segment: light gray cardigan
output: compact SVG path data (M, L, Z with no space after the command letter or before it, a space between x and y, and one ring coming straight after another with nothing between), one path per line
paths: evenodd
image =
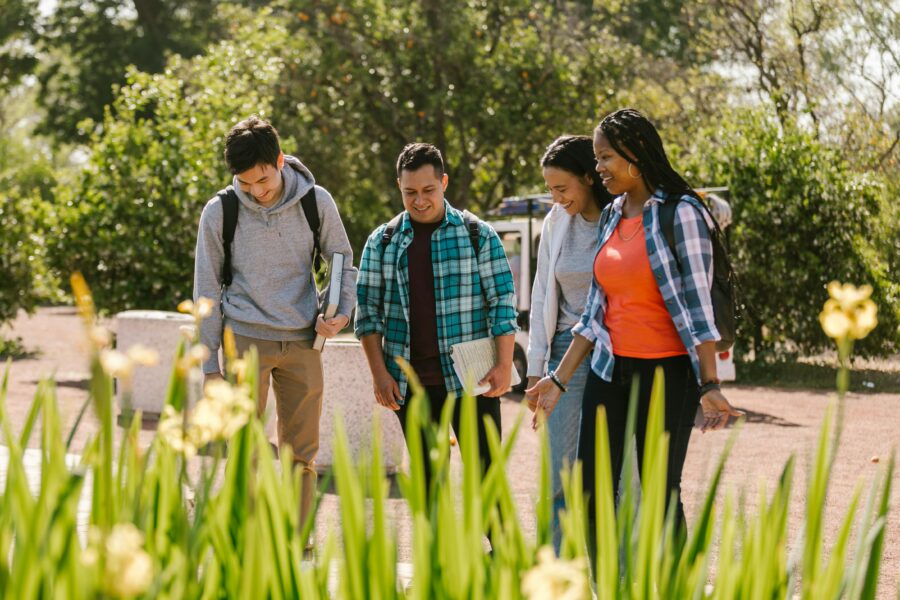
M552 339L556 331L558 312L558 287L554 276L556 265L564 240L573 219L558 204L554 204L543 223L538 255L537 270L531 296L529 335L529 343L527 353L527 376L544 376L550 355Z

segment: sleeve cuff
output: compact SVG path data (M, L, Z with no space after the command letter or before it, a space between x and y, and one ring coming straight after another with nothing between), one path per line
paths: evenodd
M491 327L491 333L492 337L499 337L505 335L510 335L515 333L519 330L515 320L511 320L496 324Z
M354 328L354 335L359 339L371 334L379 334L383 335L384 328L382 324L372 321L368 322L362 323L357 322Z
M540 355L536 354L527 355L527 367L526 372L527 376L543 376L545 361L546 360L543 351Z
M597 338L589 326L580 322L571 329L573 334L578 335L586 339L591 343L595 343Z

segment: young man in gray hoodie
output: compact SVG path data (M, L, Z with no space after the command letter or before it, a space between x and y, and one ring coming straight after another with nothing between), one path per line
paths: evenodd
M275 390L278 443L292 448L295 465L302 470L301 523L311 512L316 480L314 462L319 443L319 424L323 393L322 355L311 347L317 332L329 339L347 325L355 304L356 269L353 265L352 251L334 200L326 190L316 184L312 174L298 159L282 154L276 128L255 115L235 125L227 136L224 157L233 178L233 187L237 197L237 221L231 248L231 284L223 286L225 255L223 236L224 217L223 200L219 194L207 203L201 215L195 257L194 301L206 296L223 307L201 323L201 340L211 353L203 368L205 382L223 376L218 356L224 326L233 329L239 354L256 345L259 355L259 415L265 411L270 379ZM330 261L334 253L344 254L341 296L336 316L325 320L319 311L319 299L313 274L314 235L300 200L313 189L319 224L319 239L323 259Z

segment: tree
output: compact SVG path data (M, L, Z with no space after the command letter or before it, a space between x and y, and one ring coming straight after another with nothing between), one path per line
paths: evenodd
M42 26L40 36L34 41L42 50L41 66L38 72L41 93L38 97L40 106L46 113L39 131L59 141L88 141L91 127L79 126L86 118L98 124L104 119L104 110L115 98L115 87L125 82L126 68L131 64L142 72L157 73L163 70L168 56L173 54L188 58L201 53L207 45L223 38L226 32L226 21L221 18L221 0L134 0L124 3L119 0L58 0L54 11ZM245 0L246 4L258 4L257 0Z
M403 145L412 140L432 141L444 151L451 182L447 197L456 207L490 207L502 196L519 192L525 182L539 182L538 160L548 142L564 132L588 133L596 123L598 108L609 103L607 91L616 89L624 72L622 64L635 59L631 47L615 43L597 20L581 19L562 2L436 2L409 3L356 0L349 2L299 0L290 3L296 35L275 115L302 143L300 153L341 197L366 198L365 230L397 211L394 161Z
M91 134L91 159L73 186L59 186L55 191L59 214L48 249L56 270L63 275L79 269L91 284L97 306L110 311L138 308L171 309L191 294L193 278L193 255L200 212L211 196L228 183L222 157L225 133L241 117L255 113L269 117L282 62L276 50L285 46L285 31L267 9L256 15L239 8L226 15L239 25L233 32L234 39L213 45L205 55L186 60L174 55L164 73L148 74L131 69L112 106L107 109L100 131Z
M34 37L36 29L37 0L3 0L0 4L0 92L5 92L17 85L22 76L32 72L36 64L36 59L31 41Z
M859 170L876 169L889 173L896 170L898 148L900 144L900 99L897 92L900 80L900 47L897 41L900 30L900 6L897 1L879 2L872 0L715 0L716 12L700 43L716 51L725 64L733 67L749 67L754 79L748 89L770 102L782 126L796 120L815 135L840 144L859 161Z

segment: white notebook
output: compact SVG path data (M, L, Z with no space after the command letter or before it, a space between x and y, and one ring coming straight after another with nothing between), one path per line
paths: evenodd
M328 293L324 303L323 314L323 318L328 319L334 317L337 311L340 300L344 258L343 254L334 252L329 269L329 276ZM317 334L313 345L313 349L321 351L325 345L326 338Z
M489 337L480 339L458 343L451 346L451 358L454 370L462 385L468 389L469 384L474 387L469 391L474 395L482 394L490 389L490 384L477 385L479 381L485 376L496 363L496 346L493 338ZM510 387L517 385L522 381L514 364L511 368L511 374Z

